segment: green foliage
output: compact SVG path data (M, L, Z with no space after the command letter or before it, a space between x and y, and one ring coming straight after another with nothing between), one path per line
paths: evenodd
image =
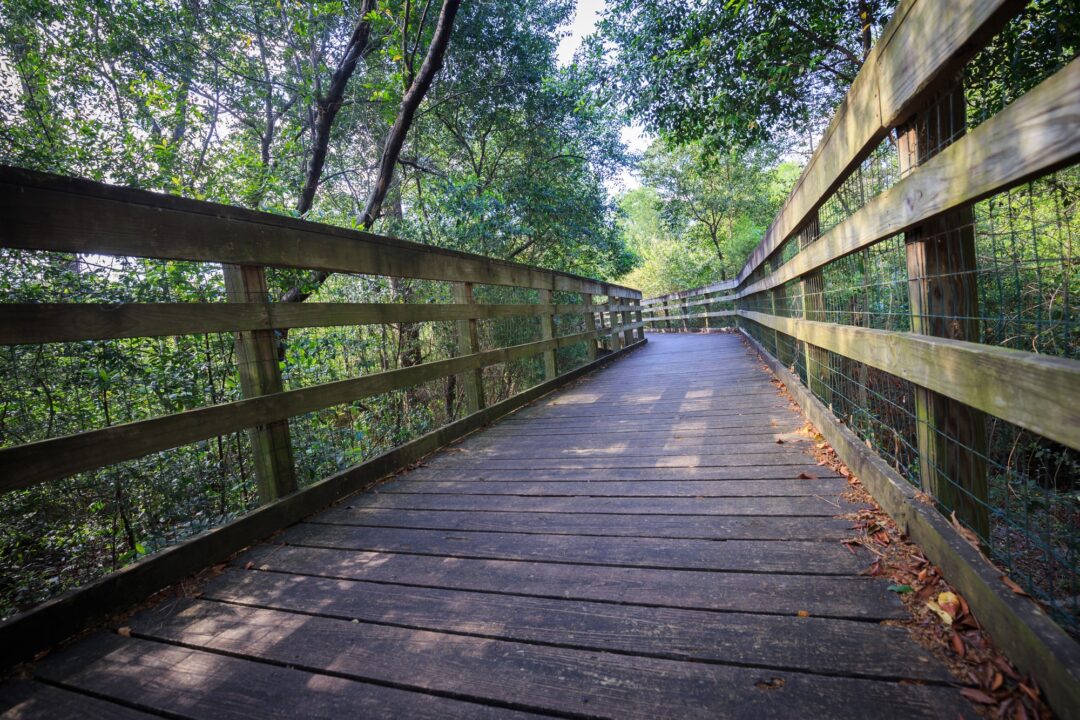
M647 151L640 167L644 188L625 194L621 199L623 231L631 248L642 259L638 267L622 279L626 283L639 288L648 296L697 287L735 276L775 215L797 171L788 163L771 166L769 154L751 151L714 153L698 142L679 146L657 141Z
M597 72L634 117L679 142L705 140L722 147L790 142L792 134L824 122L842 97L864 59L863 28L872 34L887 20L895 3L891 0L856 2L845 0L709 0L703 3L686 0L616 0L608 3L598 36L591 48L591 60L603 68ZM613 46L615 53L602 50Z

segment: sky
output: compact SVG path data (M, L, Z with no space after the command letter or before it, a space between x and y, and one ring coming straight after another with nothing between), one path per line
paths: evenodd
M577 6L574 18L566 29L569 34L561 40L558 50L558 61L564 66L570 63L583 38L593 32L600 15L605 7L605 0L577 0ZM641 127L636 124L621 128L621 136L623 141L631 151L641 153L647 148L652 139ZM640 186L640 180L631 173L625 172L615 181L615 185L608 188L610 192L617 192L622 189L632 189Z

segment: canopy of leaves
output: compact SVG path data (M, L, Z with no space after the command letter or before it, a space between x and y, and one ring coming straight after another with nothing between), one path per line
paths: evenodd
M895 2L886 0L612 0L600 24L599 39L592 47L592 60L603 65L605 80L632 116L677 141L707 140L721 146L769 143L789 139L789 132L826 121L859 69L867 51L865 40L886 21Z

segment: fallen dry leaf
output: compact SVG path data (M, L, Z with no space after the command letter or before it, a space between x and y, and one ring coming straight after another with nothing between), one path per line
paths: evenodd
M939 606L937 602L933 601L928 601L925 606L936 614L939 618L946 626L952 626L953 617Z
M996 704L997 701L993 697L982 691L974 688L964 688L959 692L966 698L972 701L980 704L991 705Z
M814 480L818 478L810 473L805 472L800 472L796 479L803 479Z
M1016 594L1024 596L1029 596L1027 592L1013 580L1006 575L1002 575L1001 580L1010 590Z
M963 640L958 633L953 632L950 639L951 645L954 652L961 657L964 657L966 653L966 649Z
M131 628L127 626L117 628L117 634L124 637L131 637L132 633Z
M946 612L950 615L951 619L956 619L960 612L960 603L959 598L954 592L943 592L938 595L936 602L942 611Z
M810 615L809 611L805 610L800 610L797 612L797 616L801 618L805 618L810 617Z

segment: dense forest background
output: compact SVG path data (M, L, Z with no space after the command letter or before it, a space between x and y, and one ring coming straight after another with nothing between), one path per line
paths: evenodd
M571 62L560 63L556 51L577 6L572 0L142 0L6 0L0 7L0 162L352 227L631 285L648 297L734 277L780 207L896 4L889 0L610 0ZM0 497L0 618L235 516L256 504L250 448L242 432ZM0 348L0 446L14 445L238 399L233 336L213 335ZM1072 241L1077 193L1075 169L1026 192L1029 216L1019 217L1010 196L980 210L990 261L1017 269L1015 291L988 272L987 319L1001 319L986 340L1076 357L1080 341L1069 319L1071 283L1080 283ZM220 266L0 250L0 302L214 302L226 300ZM311 483L463 415L461 388L452 378L294 419L290 424L301 485ZM280 358L287 389L448 358L458 347L452 322L294 330L281 338ZM1024 14L964 72L972 123L995 112L1076 54L1080 12L1063 1L1031 0ZM270 295L280 302L450 302L449 284L275 270L269 273ZM902 317L903 266L896 255L835 274L834 322L846 311L856 323L895 328ZM823 223L836 222L899 177L893 136L824 210ZM543 365L533 359L485 370L485 393L493 402L542 380ZM1033 442L1036 485L1072 488L1075 456ZM536 318L481 322L484 349L539 339ZM480 302L535 302L536 292L479 286ZM634 153L620 131L633 122L644 129L649 147ZM583 347L560 350L560 370L583 362ZM1038 223L1031 260L1015 239ZM562 317L561 332L581 331L581 318Z

